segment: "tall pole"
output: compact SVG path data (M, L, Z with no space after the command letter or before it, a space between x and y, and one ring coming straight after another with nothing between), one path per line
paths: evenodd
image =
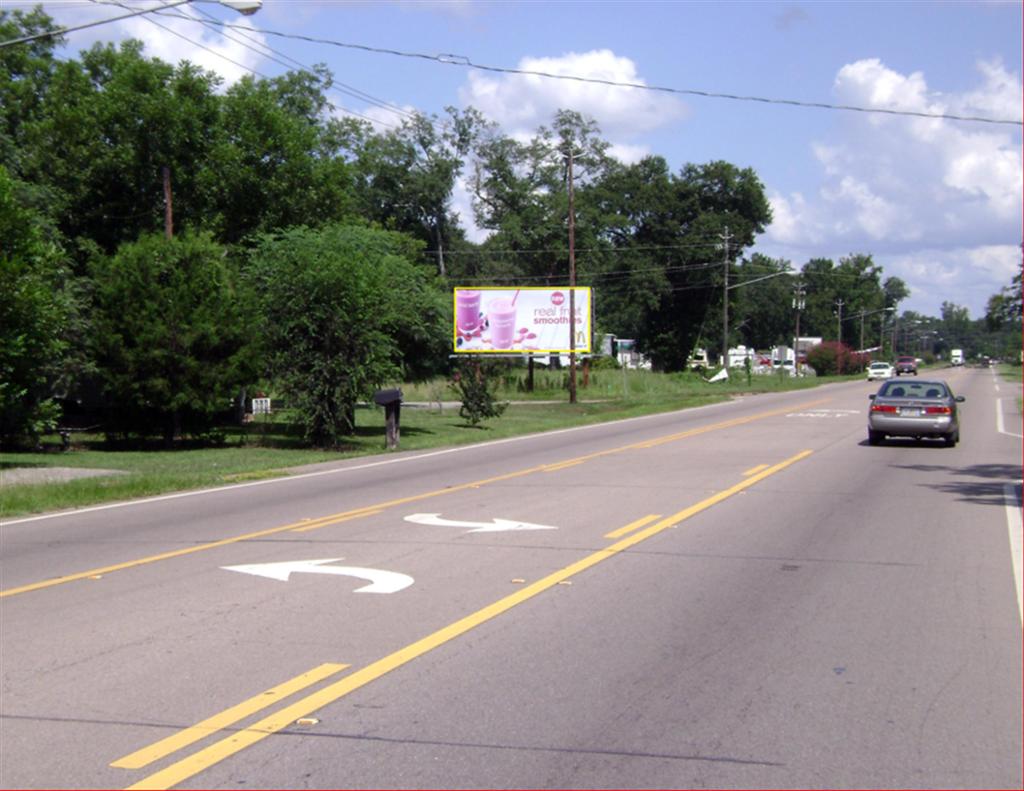
M724 268L723 308L722 341L722 365L724 369L728 364L729 311L729 265L730 261L729 254L729 242L731 238L728 227L726 226L723 233L720 237L723 241L724 258L723 262Z
M575 269L575 254L574 231L575 233L573 166L574 153L570 144L568 159L568 186L569 208L568 226L569 234L569 303L570 323L569 327L570 339L570 358L569 401L571 405L577 403L575 338L576 334L575 293L576 278Z
M166 166L162 167L163 183L163 188L165 200L165 235L167 239L171 239L173 235L172 195L170 168Z
M859 351L863 352L864 348L864 325L865 311L862 309L860 316L860 342Z
M794 371L798 376L800 373L799 345L800 331L800 320L801 312L805 306L805 288L799 280L796 284L794 292L793 305L796 311L796 322L794 344Z
M842 310L844 302L842 298L837 299L838 310L837 313L837 342L841 343L842 339L841 334L842 314Z

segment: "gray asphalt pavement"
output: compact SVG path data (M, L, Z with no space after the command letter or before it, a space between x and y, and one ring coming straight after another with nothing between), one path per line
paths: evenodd
M468 448L349 461L290 478L0 525L0 747L0 785L7 787L353 788L498 787L1021 788L1022 619L1013 545L1019 530L1021 418L1011 414L1015 392L985 370L944 371L955 391L966 395L961 445L895 440L873 448L866 443L867 395L878 386L857 382Z

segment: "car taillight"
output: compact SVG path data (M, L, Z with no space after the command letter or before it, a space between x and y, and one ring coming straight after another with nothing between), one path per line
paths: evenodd
M876 404L871 405L871 412L891 413L895 413L897 411L897 407L892 405Z
M944 414L946 415L951 414L951 408L947 406L928 406L925 410L925 414Z

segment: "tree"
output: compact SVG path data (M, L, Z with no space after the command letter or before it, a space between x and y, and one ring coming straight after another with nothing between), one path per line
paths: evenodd
M56 63L52 51L64 41L61 36L40 39L0 49L0 161L12 174L19 174L25 128L39 116ZM0 10L0 40L5 41L50 31L57 28L52 18L45 14L39 7L29 12Z
M353 180L350 166L340 154L347 140L342 123L324 120L327 103L324 92L331 84L331 76L324 68L313 74L293 72L267 81L246 77L231 87L222 99L217 126L212 135L209 159L196 175L209 201L208 213L218 238L227 243L240 241L251 235L299 225L313 227L354 217Z
M71 320L74 306L65 285L66 275L63 253L57 245L45 239L40 218L19 200L17 182L0 165L0 324L0 438L6 446L24 440L35 442L40 434L52 428L61 414L53 398L55 387L61 379L63 360L68 348L65 332Z
M122 245L113 257L98 256L91 267L95 290L93 335L90 346L98 369L99 382L108 410L107 435L136 436L161 435L168 447L182 434L201 435L213 429L219 414L230 409L234 393L251 378L247 338L253 327L247 326L224 249L205 234L187 233L167 240L162 234L147 234L138 241Z
M424 268L411 263L419 255L420 245L400 234L355 226L331 225L320 229L296 228L260 236L247 264L246 275L256 294L267 371L298 413L306 439L317 447L336 447L355 430L355 406L358 400L369 400L377 387L401 377L403 356L402 338L427 336L447 341L449 324L443 321L446 297L433 284Z
M487 127L480 114L471 108L460 114L455 108L447 108L448 119L418 114L403 121L399 128L380 134L374 133L368 124L348 121L349 147L355 153L352 168L356 186L353 192L358 211L362 217L378 223L386 229L400 231L422 240L437 264L439 275L447 274L446 251L463 238L463 233L450 207L452 194L466 158L480 131Z
M772 259L761 254L755 254L737 269L738 298L735 313L737 320L737 329L747 347L756 348L778 345L790 345L795 332L795 311L793 307L794 289L794 276L767 276L791 271L790 261L779 259ZM760 278L766 278L747 286L741 286L743 282L756 281Z
M660 293L656 307L645 312L637 337L639 347L648 354L657 368L672 371L684 369L690 352L705 326L711 327L722 313L723 299L736 300L735 291L725 292L724 268L730 268L730 283L735 283L735 262L771 220L771 211L760 180L752 169L742 169L721 160L701 165L688 164L670 180L666 197L654 213L641 217L632 244L653 249L649 259L661 265L666 286Z

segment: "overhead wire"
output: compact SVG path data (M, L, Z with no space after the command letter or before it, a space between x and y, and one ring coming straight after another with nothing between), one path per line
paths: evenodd
M150 16L145 16L145 20L165 30L175 36L265 80L271 79L254 68L241 63L218 51L172 28L157 21ZM294 68L296 64L299 69L308 73L320 80L320 76L316 72L284 54L263 45L266 53L221 31L224 37L286 68ZM394 128L394 125L379 119L374 119L352 110L338 106L328 100L325 100L329 107L341 113L359 118L373 124L378 124ZM205 25L218 20L200 9L195 9L210 17L210 21L205 21L186 14L171 14L157 10L152 13L158 16L171 16ZM394 108L368 94L357 96L353 88L348 95L374 104L395 112ZM117 0L89 0L97 5L114 5L124 8L130 8L126 4ZM280 59L287 58L292 64ZM246 30L238 26L232 26L237 29ZM332 85L338 91L347 93Z
M585 83L680 95L804 108L842 111L976 123L1024 126L1024 120L928 111L864 106L720 92L691 88L681 88L568 74L561 74L532 69L497 66L473 62L467 55L448 53L431 54L393 49L257 28L246 28L219 20L209 22L230 29L257 30L264 35L405 58L418 59L494 73L541 77L547 79ZM163 16L177 16L195 21L193 16L160 12ZM18 43L19 39L0 42L0 47Z
M577 82L689 96L804 108L877 114L977 123L1024 126L1024 120L938 112L854 105L718 92L691 88L681 88L541 71L476 63L467 56L453 53L431 54L358 44L292 33L286 33L260 28L260 32L266 35L324 45L407 58L424 60L488 72L540 77L547 79ZM229 28L240 26L218 20L217 24Z

